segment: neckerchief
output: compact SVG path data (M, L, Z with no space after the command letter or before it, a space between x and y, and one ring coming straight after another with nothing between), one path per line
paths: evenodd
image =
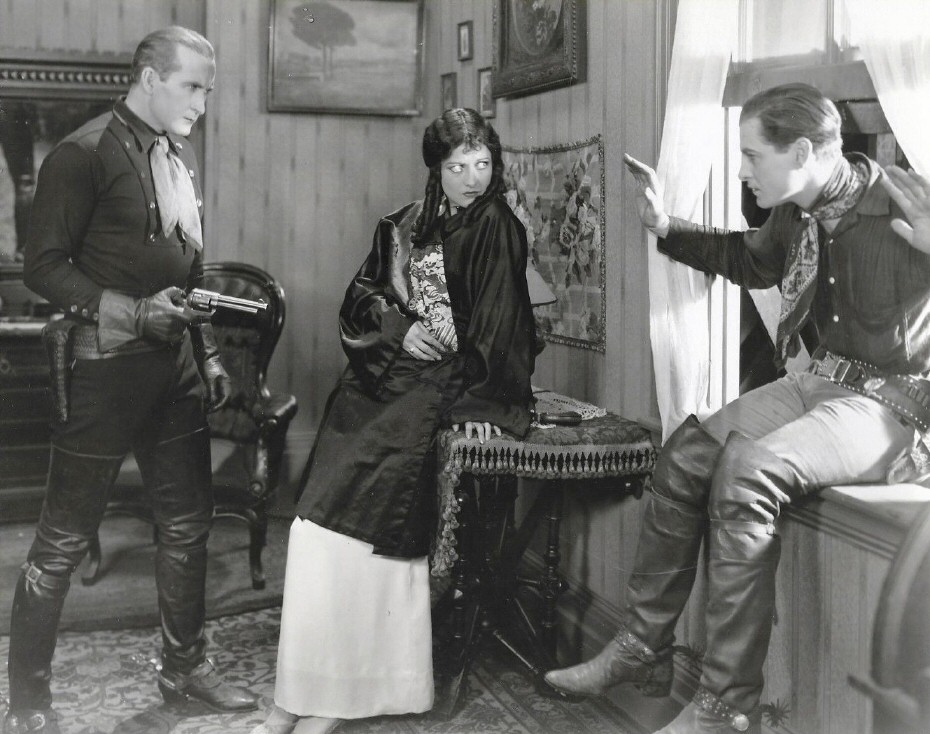
M781 307L776 337L776 360L779 367L784 366L791 348L791 356L797 353L796 341L799 332L809 316L816 289L819 253L818 221L838 219L855 207L865 190L869 175L868 167L862 163L851 164L846 158L841 158L810 211L803 214L806 224L791 245L781 286Z
M158 136L150 151L150 162L153 180L164 236L169 237L179 226L182 241L189 241L197 251L202 250L203 244L202 226L191 176L178 156L171 148L166 136Z

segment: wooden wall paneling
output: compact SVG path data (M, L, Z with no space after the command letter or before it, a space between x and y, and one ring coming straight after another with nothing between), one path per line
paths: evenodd
M72 47L94 52L98 52L96 32L96 7L93 0L67 0L66 5L68 26L66 32L68 40L87 39L82 45Z
M267 225L265 237L261 243L264 253L263 263L265 270L285 285L285 293L292 288L293 280L293 271L290 266L294 249L294 229L292 216L296 209L296 168L295 155L296 121L293 116L266 115L268 138L270 142L266 167L268 172L267 189L265 193ZM294 331L289 331L287 339L282 339L276 350L276 358L272 360L269 369L269 383L276 386L287 384Z
M828 612L825 616L828 627L829 648L823 661L827 682L824 699L827 717L825 730L833 734L845 734L860 731L858 716L859 694L846 684L846 674L858 667L861 635L860 606L858 602L861 587L863 551L851 547L839 538L828 536L825 541L830 560L829 574L825 574L824 599Z
M80 35L76 29L70 29L70 7L67 1L52 4L46 1L41 4L41 12L37 12L39 5L33 4L33 14L38 22L34 35L28 31L26 26L21 26L24 19L22 14L13 18L10 29L14 35L13 45L17 45L16 37L20 36L20 30L24 33L19 40L30 44L35 43L35 48L54 50L80 48L84 50L90 50L90 38Z
M113 52L120 51L124 42L122 34L121 20L124 4L123 0L97 0L94 4L94 31L96 50L102 52Z
M203 0L196 0L194 3L189 0L172 0L169 21L172 24L180 25L194 29L201 30L204 28L205 16ZM124 2L133 2L136 0L121 0Z
M120 38L125 42L129 39L142 39L150 29L146 4L130 0L121 3L118 24ZM211 33L211 29L206 28L203 33L215 44L215 39ZM205 25L201 24L200 29L204 29ZM201 7L203 13L203 3L199 3Z
M259 58L259 30L267 21L268 15L263 3L243 3L242 8L243 38L244 44L236 51L245 58L239 70L243 97L239 120L240 143L244 164L241 197L238 210L243 235L239 243L239 254L237 259L254 262L261 267L265 260L266 233L269 225L266 199L271 172L269 162L272 144L268 136L268 126L270 115L264 114L264 101L262 97L265 87L264 73L266 60Z
M0 30L3 34L4 45L13 48L42 48L40 29L40 14L37 10L34 0L6 0L6 8L5 16L9 19L9 23L0 23ZM62 13L58 12L48 12L49 18L52 23L55 18L60 18Z
M318 261L322 255L324 245L318 234L320 218L319 202L321 177L318 159L321 142L321 121L318 116L297 127L295 139L295 205L291 215L294 231L294 238L288 270L288 320L290 327L287 331L289 384L297 397L300 408L295 426L307 431L314 428L319 419L316 408L322 403L318 393L329 388L319 378L320 333L315 327L320 315L320 289L315 285L320 271Z
M246 39L241 10L228 5L220 12L216 12L216 3L209 2L207 33L216 50L217 71L214 90L208 101L207 121L209 132L206 136L205 185L212 193L211 206L205 214L213 248L205 257L209 260L234 260L239 258L238 244L243 238L237 214L240 196L240 182L245 174L244 144L239 123L240 112L246 92L244 87L242 67L251 61L250 55L240 52Z

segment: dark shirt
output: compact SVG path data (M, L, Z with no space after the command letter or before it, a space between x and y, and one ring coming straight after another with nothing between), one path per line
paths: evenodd
M905 217L878 181L884 175L876 162L851 154L869 165L870 176L867 188L858 205L840 219L832 233L819 226L820 250L817 288L811 315L822 346L837 354L867 362L891 373L914 374L930 371L930 256L909 245L889 227L892 219ZM807 216L795 203L775 206L763 227L743 232L729 232L673 218L667 238L659 240L659 250L678 261L705 272L719 274L746 288L766 288L782 284L789 248L805 224Z
M157 134L120 101L111 112L95 118L62 140L44 161L40 169L32 210L24 264L24 282L29 288L72 315L96 321L100 295L106 288L137 298L149 296L169 286L193 286L202 276L202 254L178 240L177 230L166 237L161 231L148 154ZM167 136L186 167L192 172L197 200L202 212L202 194L197 182L197 163L191 147L183 137Z

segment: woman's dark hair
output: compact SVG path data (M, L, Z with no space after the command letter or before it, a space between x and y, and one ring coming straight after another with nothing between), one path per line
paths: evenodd
M441 184L441 165L458 146L464 145L466 150L475 150L484 145L490 150L492 162L492 177L487 189L466 211L466 218L469 211L476 211L481 207L476 205L493 197L502 196L504 189L502 150L499 137L491 124L475 110L467 108L453 108L445 111L425 129L422 145L423 160L429 171L422 210L413 228L412 240L416 245L432 226L440 215L440 207L444 196Z
M132 83L139 83L144 67L152 67L163 81L170 75L181 67L177 59L177 46L184 46L210 60L215 60L214 47L205 37L193 30L179 26L172 26L151 32L137 46L131 65Z
M840 132L841 118L834 103L813 86L800 83L793 83L778 86L765 90L751 97L742 108L740 122L754 118L759 120L765 139L780 151L784 151L790 144L803 137L810 140L814 150L819 155L840 154L842 145Z

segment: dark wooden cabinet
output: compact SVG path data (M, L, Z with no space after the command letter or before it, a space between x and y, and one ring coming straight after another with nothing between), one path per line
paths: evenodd
M24 287L17 267L7 266L0 270L0 522L35 520L39 514L48 468L50 439L48 390L49 374L47 361L41 341L41 330L51 314L49 304Z
M12 321L2 320L0 324L0 521L7 522L34 519L38 517L48 467L50 438L48 392L48 365L40 337L43 321L18 320Z

